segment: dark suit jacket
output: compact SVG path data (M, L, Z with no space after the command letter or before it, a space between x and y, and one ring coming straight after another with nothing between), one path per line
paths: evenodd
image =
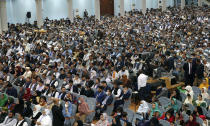
M62 94L62 92L61 93L59 93L59 97L61 95L61 99L64 100L66 94L66 92ZM61 94L62 94L62 95Z
M204 65L203 64L199 64L198 66L197 64L196 70L196 74L199 79L202 79L204 76Z
M129 92L128 90L127 93L122 95L122 100L128 100L130 98L131 94L130 90Z
M94 92L91 88L90 90L86 90L84 91L84 95L88 97L94 97L95 95L94 96Z
M109 97L106 102L105 105L105 106L110 105L112 104L113 100L113 96L112 95L110 96L105 96L108 97ZM106 99L107 98L105 98L105 99Z
M189 75L189 63L188 62L184 64L183 67L183 68L185 72L185 76L188 75ZM192 70L191 75L193 75L195 74L196 67L195 64L192 63L192 68L191 72Z
M105 92L104 91L100 92L102 93L96 92L95 97L96 95L96 101L101 104L105 98L106 96Z
M78 93L78 87L73 85L73 87L72 85L73 91L74 93ZM70 89L72 88L68 89L68 91L72 90Z
M7 89L6 94L8 94L9 95L17 98L17 91L13 86L11 89Z

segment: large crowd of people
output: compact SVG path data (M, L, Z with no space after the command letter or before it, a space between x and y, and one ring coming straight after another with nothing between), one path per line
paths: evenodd
M0 108L0 126L81 126L96 120L95 126L157 126L162 124L194 126L202 125L206 125L210 116L209 104L210 104L209 94L210 48L209 37L210 7L206 7L189 6L182 10L174 7L169 7L164 13L159 9L149 9L145 15L136 10L130 12L126 12L126 16L120 17L101 17L100 22L93 17L79 18L75 18L73 23L69 19L53 20L45 19L45 21L40 31L35 24L9 24L9 30L0 34ZM164 81L155 89L156 93L151 98L151 92L148 81L150 79L157 79L166 75L175 77L177 82L183 82L186 84L173 90L168 90ZM137 94L137 100L140 104L136 113L130 109L132 94Z

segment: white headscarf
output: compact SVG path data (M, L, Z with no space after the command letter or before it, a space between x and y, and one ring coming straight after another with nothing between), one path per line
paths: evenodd
M142 105L141 103L137 111L139 113L147 113L149 111L149 107L146 101L143 100L141 101Z
M209 93L208 95L207 91L206 87L201 88L205 91L201 93L203 99L209 99Z
M187 92L184 94L187 94L185 95L190 94L191 98L193 99L194 92L193 91L191 86L186 86L185 88Z
M35 110L34 112L33 110L33 117L34 117L40 112L41 108L41 106L40 105L36 105L34 106Z

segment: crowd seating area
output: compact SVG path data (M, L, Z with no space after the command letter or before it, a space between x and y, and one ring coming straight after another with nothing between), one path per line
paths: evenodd
M180 8L170 7L164 12L159 9L149 9L145 15L140 11L134 10L130 12L126 12L126 16L122 17L101 17L100 22L93 17L79 18L75 18L73 23L69 19L53 20L46 19L41 29L37 28L36 24L9 24L9 30L0 35L0 125L1 126L81 126L85 125L106 126L207 126L210 118L210 90L209 86L210 72L210 65L209 20L210 8L207 6L200 7L194 6L189 6L180 11Z

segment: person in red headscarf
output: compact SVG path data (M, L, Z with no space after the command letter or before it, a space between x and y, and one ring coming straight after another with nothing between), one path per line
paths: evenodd
M189 116L189 120L186 124L186 126L199 126L199 123L196 122L196 116L192 114Z
M23 100L27 101L30 100L31 95L30 88L27 88L25 91L24 95L23 96Z

